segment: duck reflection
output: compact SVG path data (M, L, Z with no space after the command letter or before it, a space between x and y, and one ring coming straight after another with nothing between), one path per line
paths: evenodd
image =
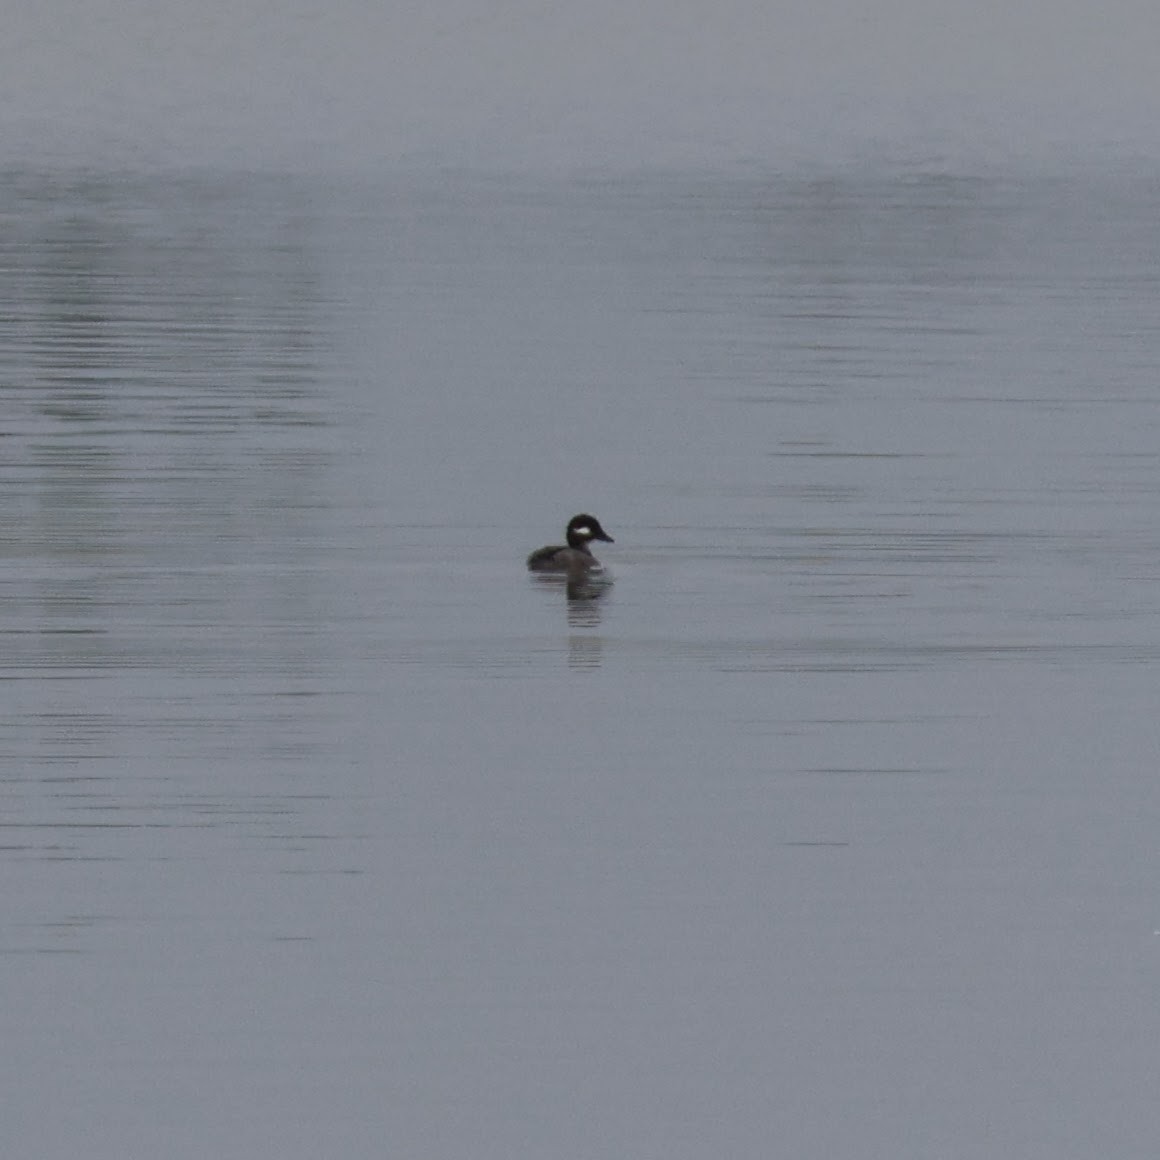
M606 575L598 579L588 577L556 574L536 574L532 578L534 584L543 589L562 591L566 598L569 624L581 627L599 624L601 617L601 603L606 597L612 586L611 581Z
M606 598L612 584L607 580L597 583L587 580L570 580L565 583L565 592L567 600L567 617L570 627L589 628L600 626L602 618L601 602Z

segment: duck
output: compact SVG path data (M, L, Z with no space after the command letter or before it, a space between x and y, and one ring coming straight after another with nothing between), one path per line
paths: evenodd
M602 571L603 567L590 550L589 543L594 540L610 543L614 542L613 538L605 532L598 520L589 514L581 513L571 518L566 529L566 545L551 545L542 547L532 552L526 560L529 571L563 573L574 575Z

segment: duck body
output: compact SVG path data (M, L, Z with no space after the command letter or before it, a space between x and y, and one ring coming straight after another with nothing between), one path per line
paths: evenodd
M540 548L531 553L527 559L527 566L530 571L569 574L573 575L601 571L603 567L590 550L589 543L594 540L612 543L614 539L605 532L596 518L584 513L573 516L566 527L566 545L551 545Z

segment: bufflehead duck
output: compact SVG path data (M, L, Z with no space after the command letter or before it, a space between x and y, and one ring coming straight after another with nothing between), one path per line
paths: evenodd
M536 550L527 559L528 570L539 572L558 572L574 574L601 570L602 566L591 552L588 545L593 540L613 543L613 538L605 533L597 519L587 514L578 514L571 519L566 530L567 546L546 546Z

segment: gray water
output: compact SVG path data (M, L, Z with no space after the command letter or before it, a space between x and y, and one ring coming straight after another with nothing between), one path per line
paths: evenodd
M4 1155L50 1157L714 1158L1151 1158L1160 1137L1160 721L1160 184L1147 176L717 175L486 178L431 174L352 180L78 174L9 171L0 184L0 479L3 483L0 986ZM590 509L617 541L599 548L615 582L576 598L523 572L524 555Z

